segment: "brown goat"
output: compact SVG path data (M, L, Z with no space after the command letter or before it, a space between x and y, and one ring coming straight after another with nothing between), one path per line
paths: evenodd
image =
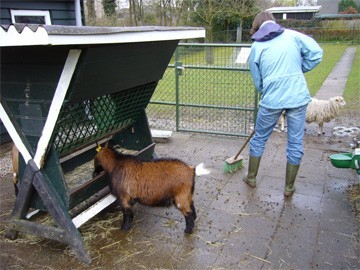
M195 181L195 175L209 174L208 170L204 169L199 165L195 168L177 159L158 159L150 161L142 161L133 156L120 154L109 148L101 148L95 158L95 169L94 174L96 175L102 168L110 177L110 181L111 191L117 199L123 212L123 219L122 230L130 230L133 217L132 205L135 202L150 206L168 206L173 202L176 207L181 211L185 218L186 224L185 233L192 233L196 216L196 212L192 198L193 196Z
M13 177L13 182L15 190L15 195L19 194L18 193L18 179L19 167L18 169L19 161L19 152L16 146L14 145L12 149L12 159Z

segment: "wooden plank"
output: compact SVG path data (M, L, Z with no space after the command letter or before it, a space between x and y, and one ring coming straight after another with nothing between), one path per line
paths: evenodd
M66 243L69 241L67 238L65 233L63 229L57 228L53 226L42 224L24 220L16 220L12 222L14 222L16 230L21 232L33 234L49 239L55 240L61 242Z
M60 112L62 106L69 87L70 83L79 59L82 50L73 49L69 51L69 54L64 66L63 71L59 80L57 88L54 95L53 99L43 131L38 143L34 159L35 163L38 167L38 168L42 168L44 164L44 157L47 149Z
M77 229L81 226L104 209L116 201L116 198L111 194L109 194L103 198L83 212L74 218L72 220L76 227Z

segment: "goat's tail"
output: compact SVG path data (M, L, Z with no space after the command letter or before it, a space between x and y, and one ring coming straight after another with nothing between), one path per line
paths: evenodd
M210 169L206 168L204 164L205 163L201 163L195 167L195 173L197 176L210 174L211 173Z

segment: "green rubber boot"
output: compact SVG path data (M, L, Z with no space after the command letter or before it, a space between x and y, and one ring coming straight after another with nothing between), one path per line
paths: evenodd
M256 178L258 171L260 163L261 157L256 157L250 156L249 160L248 173L243 179L243 181L247 183L250 187L256 187Z
M299 170L300 165L293 165L289 163L287 163L286 168L286 177L285 190L284 194L286 197L290 196L294 193L295 189L295 185L294 185L298 170Z

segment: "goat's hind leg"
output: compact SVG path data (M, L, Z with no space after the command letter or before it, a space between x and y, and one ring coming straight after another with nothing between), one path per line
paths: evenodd
M185 214L186 227L184 231L185 233L190 234L194 231L193 230L195 223L195 218L192 212L188 212L186 216Z
M196 212L192 199L191 193L184 190L182 190L184 191L174 198L174 202L176 207L180 210L185 218L186 226L184 232L190 234L194 231L193 230L195 223L196 216Z
M192 201L190 206L191 208L191 212L194 218L194 221L197 217L196 211L194 206L194 202Z
M191 211L186 214L188 215L184 215L185 217L186 225L186 229L184 231L185 233L190 234L194 231L193 230L197 216L193 201L192 201L190 205Z
M195 208L193 202L191 202L189 206L183 208L179 208L179 209L183 214L185 218L186 226L185 230L184 231L185 233L190 234L193 232L194 224L195 226L195 221L196 217L197 217Z

